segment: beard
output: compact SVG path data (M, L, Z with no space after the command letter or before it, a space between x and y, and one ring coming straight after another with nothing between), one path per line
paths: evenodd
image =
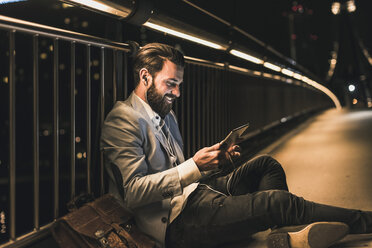
M166 94L163 96L158 92L154 84L155 83L153 83L148 90L146 94L148 103L153 110L160 115L160 116L163 120L165 117L170 111L172 109L173 103L169 103L165 98L166 96L169 97L175 98L177 97L172 94Z

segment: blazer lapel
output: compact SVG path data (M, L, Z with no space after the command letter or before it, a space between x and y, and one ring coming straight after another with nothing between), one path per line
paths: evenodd
M139 99L133 94L135 94L133 91L132 93L128 98L127 100L129 101L131 105L136 111L140 112L145 119L149 124L154 134L161 144L168 155L168 157L171 157L171 155L168 149L169 149L167 142L165 138L160 129L161 128L157 129L154 125L154 123L153 123Z

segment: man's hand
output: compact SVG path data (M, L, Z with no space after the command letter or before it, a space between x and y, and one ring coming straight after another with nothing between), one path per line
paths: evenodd
M210 147L206 147L200 150L194 155L193 159L200 171L207 171L217 169L219 165L224 164L229 161L233 158L240 156L240 147L237 145L232 146L226 151L227 150L222 150L219 143L216 144Z
M242 154L240 153L241 151L241 147L238 145L234 145L230 147L227 151L228 155L231 155L229 156L233 159L238 157Z

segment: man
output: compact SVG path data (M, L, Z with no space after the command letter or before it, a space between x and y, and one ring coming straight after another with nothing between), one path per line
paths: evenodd
M327 206L307 201L288 192L285 174L280 164L270 156L261 156L244 163L227 176L202 181L204 175L231 161L240 155L238 146L234 146L225 151L218 144L201 149L191 158L185 161L182 151L182 141L175 115L171 110L174 100L180 96L180 85L183 81L184 65L183 55L175 49L164 44L152 43L141 48L134 60L134 79L137 85L134 91L125 102L117 102L106 118L102 131L101 143L109 176L109 189L135 217L137 226L158 241L160 245L170 247L212 247L246 239L253 233L271 228L293 225L310 224L297 232L277 229L269 236L268 244L272 247L327 247L348 233L349 228L351 233L363 233L372 232L372 213Z

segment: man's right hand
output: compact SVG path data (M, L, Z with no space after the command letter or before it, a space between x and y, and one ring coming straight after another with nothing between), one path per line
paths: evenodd
M193 157L193 159L200 171L207 171L217 169L219 164L223 162L225 160L224 151L220 149L220 143L218 143L210 147L207 147L203 148L197 152L196 153Z

